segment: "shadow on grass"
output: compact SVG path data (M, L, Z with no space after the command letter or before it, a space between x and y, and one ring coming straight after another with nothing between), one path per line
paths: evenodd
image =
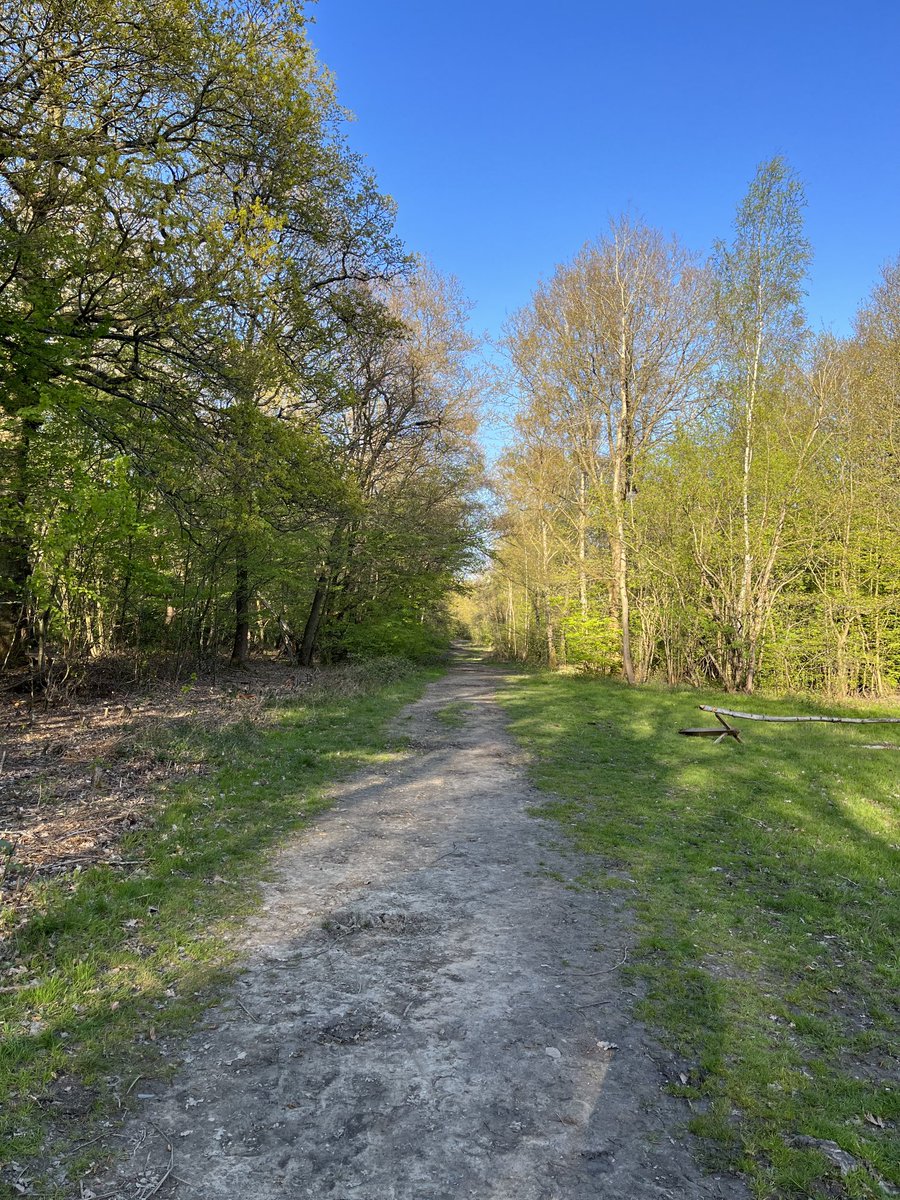
M393 756L386 722L440 671L416 671L353 696L317 698L278 709L275 723L262 727L234 727L211 735L181 723L173 724L159 749L205 762L209 773L170 788L152 827L126 837L120 850L128 870L97 867L40 886L33 917L8 933L7 952L22 972L16 990L0 996L0 1095L0 1163L46 1155L55 1139L82 1135L88 1121L122 1098L134 1077L166 1069L160 1041L168 1034L192 1024L225 978L233 956L225 936L235 920L254 908L267 853L287 832L298 828L328 805L327 785L351 771ZM17 1194L0 1181L0 1196Z
M177 1130L184 1111L202 1095L206 1119L193 1128L186 1177L201 1175L206 1191L254 1196L268 1178L283 1194L385 1196L430 1193L479 1196L619 1194L642 1194L645 1181L655 1193L686 1195L685 1179L710 1196L684 1147L672 1152L662 1132L655 1079L639 1046L595 1041L598 1032L632 1032L619 1015L595 1013L602 977L619 970L619 939L598 944L592 930L593 899L567 893L553 875L537 870L546 832L522 818L522 801L528 798L492 699L496 675L463 666L447 689L438 689L419 705L411 729L419 751L388 776L368 771L341 786L341 802L316 822L315 834L287 857L286 876L295 882L275 893L263 919L250 927L248 972L214 1019L187 1044L188 1070L144 1111L145 1123ZM468 707L465 726L448 730L441 717L450 697ZM154 1140L153 1179L166 1172L165 1147ZM143 1158L124 1170L148 1173ZM746 1195L737 1182L729 1194Z
M873 735L866 727L745 725L745 743L714 745L676 735L706 698L691 690L629 689L611 681L537 674L520 678L504 695L513 731L532 751L534 781L557 794L541 811L564 824L578 850L589 855L583 879L594 886L632 886L643 932L633 970L647 989L639 1012L661 1030L671 1056L674 1087L699 1107L694 1131L741 1157L763 1195L880 1196L874 1176L900 1183L892 1124L898 1118L897 1096L889 1084L897 1066L897 899L890 882L896 875L896 758L864 748ZM861 1170L839 1181L817 1150L795 1144L797 1136L835 1141L856 1158ZM796 711L796 703L758 702L764 711Z

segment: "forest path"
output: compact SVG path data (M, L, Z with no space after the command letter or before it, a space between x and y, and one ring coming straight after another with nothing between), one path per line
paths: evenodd
M704 1175L695 1164L683 1128L689 1110L666 1094L646 1033L633 1021L617 970L630 935L627 911L615 896L573 891L545 872L566 872L572 864L551 844L555 830L526 813L541 797L532 790L493 696L500 674L473 656L463 656L398 722L412 753L384 771L362 773L335 787L336 804L282 850L261 913L244 928L245 972L199 1030L176 1050L183 1062L175 1079L144 1098L126 1130L132 1149L112 1181L121 1197L146 1197L171 1163L172 1173L155 1195L190 1200L296 1197L343 1200L595 1200L599 1197L740 1197L740 1184Z

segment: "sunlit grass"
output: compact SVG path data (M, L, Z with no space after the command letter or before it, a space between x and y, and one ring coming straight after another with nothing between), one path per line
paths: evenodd
M631 972L645 987L638 1013L656 1026L671 1056L670 1086L694 1106L694 1127L714 1161L745 1172L758 1197L880 1197L878 1178L900 1185L897 1080L900 904L896 893L900 751L866 749L873 741L900 741L894 727L741 724L743 745L678 737L678 727L705 723L695 705L722 699L685 690L629 689L615 682L541 673L512 678L504 696L515 734L531 751L534 780L553 793L542 812L561 821L579 855L582 886L625 887L633 896L641 930ZM803 1137L835 1142L856 1158L859 1168L843 1179L816 1147L796 1142ZM796 713L799 702L753 699L755 711ZM900 708L868 708L900 716Z
M134 1077L166 1070L158 1049L161 1038L194 1023L226 976L233 959L227 936L232 924L256 905L267 853L275 843L327 806L327 785L353 769L390 760L398 752L385 731L386 723L439 672L416 669L400 673L394 663L386 683L371 671L350 696L320 692L306 702L281 706L265 726L234 726L213 735L191 728L154 734L161 757L206 763L208 774L175 786L162 797L154 827L126 837L121 857L140 863L127 873L102 866L85 870L71 881L41 884L32 917L20 928L5 927L18 973L18 990L0 995L0 1163L38 1158L67 1134L82 1140L92 1120L121 1101ZM74 1080L85 1097L80 1113L59 1118L55 1103ZM18 1195L8 1183L0 1182L0 1197ZM70 1173L77 1174L78 1158L70 1162ZM41 1194L53 1194L48 1180Z

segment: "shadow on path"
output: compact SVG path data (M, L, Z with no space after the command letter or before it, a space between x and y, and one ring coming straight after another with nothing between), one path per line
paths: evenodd
M555 876L566 872L566 861L551 845L551 827L528 816L527 808L546 799L532 792L493 696L499 672L460 650L451 669L398 723L412 752L392 769L358 775L335 788L335 805L283 850L262 911L245 929L246 969L233 990L180 1052L184 1063L172 1084L155 1086L126 1131L134 1148L111 1184L120 1196L144 1196L171 1164L172 1173L155 1195L198 1200L299 1197L345 1200L584 1200L602 1197L742 1197L741 1185L704 1175L694 1163L683 1127L688 1111L664 1093L645 1033L627 1016L630 997L616 977L631 928L619 898L567 889Z

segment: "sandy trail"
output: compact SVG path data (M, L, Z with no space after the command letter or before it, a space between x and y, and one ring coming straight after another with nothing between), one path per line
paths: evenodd
M400 729L411 738L412 753L385 773L364 773L336 787L336 805L282 851L263 911L245 929L246 970L203 1028L177 1050L184 1062L176 1079L142 1100L126 1132L134 1147L111 1184L123 1198L147 1196L171 1161L160 1131L172 1138L172 1174L155 1195L188 1200L305 1197L345 1200L595 1200L599 1197L739 1197L745 1194L738 1182L706 1176L695 1164L685 1133L686 1107L665 1094L646 1033L632 1021L617 969L630 936L627 915L609 896L574 892L544 872L571 869L551 844L555 831L525 812L536 801L493 696L498 673L474 659L462 659L403 716ZM464 726L450 729L436 714L456 701L468 706Z

